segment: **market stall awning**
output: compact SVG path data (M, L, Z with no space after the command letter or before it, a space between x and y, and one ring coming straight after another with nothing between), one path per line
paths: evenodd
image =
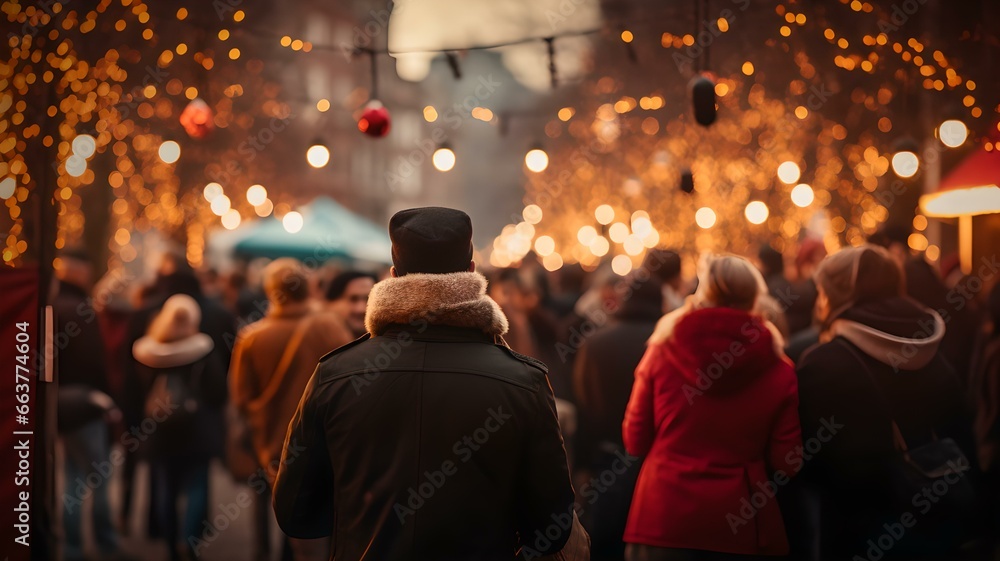
M250 234L235 245L234 252L239 257L294 257L310 264L321 263L331 259L344 259L389 264L391 246L386 229L378 226L348 210L332 199L322 197L315 200L301 209L303 220L301 229L294 233L287 232L279 219L271 218L262 221Z
M947 218L995 213L1000 212L1000 154L997 150L989 151L979 148L966 158L949 174L941 182L936 192L922 196L920 200L921 210L926 216Z

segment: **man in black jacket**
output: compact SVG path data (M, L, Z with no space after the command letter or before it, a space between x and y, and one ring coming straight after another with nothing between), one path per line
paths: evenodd
M378 283L370 294L366 323L369 334L324 356L306 389L289 428L274 489L274 508L279 525L290 537L302 539L332 537L333 557L339 560L466 559L505 560L553 555L567 559L587 559L588 540L574 513L574 494L545 365L508 349L501 338L508 323L496 303L485 295L486 279L473 271L471 221L464 212L442 208L422 208L398 212L389 222L394 277Z

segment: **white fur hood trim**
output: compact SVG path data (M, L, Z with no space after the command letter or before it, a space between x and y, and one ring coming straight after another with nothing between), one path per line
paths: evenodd
M365 322L367 330L373 335L379 335L389 324L409 324L422 320L434 325L444 325L479 329L490 336L502 335L508 331L508 321L496 302L486 295L487 278L476 272L458 272L445 274L414 273L381 281L374 286L369 296Z

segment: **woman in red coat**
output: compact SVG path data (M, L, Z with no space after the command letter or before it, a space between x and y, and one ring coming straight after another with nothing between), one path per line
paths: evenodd
M753 313L758 295L766 289L758 272L748 261L735 256L712 257L703 263L698 291L683 307L661 319L635 374L635 381L623 424L624 443L630 455L644 457L623 539L629 544L626 557L631 561L725 559L731 554L741 560L747 555L785 555L789 550L775 491L790 480L803 464L795 371L781 351L780 336L772 326Z

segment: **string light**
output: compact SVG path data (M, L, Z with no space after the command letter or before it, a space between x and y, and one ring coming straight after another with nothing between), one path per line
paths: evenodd
M309 165L315 168L320 168L326 166L330 159L330 150L324 145L319 143L315 143L308 148L306 154L306 158Z
M892 168L895 174L902 178L909 178L914 176L917 172L919 168L919 160L917 155L911 151L901 151L894 154L891 161Z
M288 232L294 234L300 232L304 224L304 218L298 211L292 211L285 214L282 218L282 227Z
M548 167L549 161L547 153L540 148L535 148L527 152L525 156L525 166L531 171L537 173L544 171Z
M455 166L456 160L455 154L449 147L440 147L432 154L432 161L433 165L438 171L445 172L450 171Z

